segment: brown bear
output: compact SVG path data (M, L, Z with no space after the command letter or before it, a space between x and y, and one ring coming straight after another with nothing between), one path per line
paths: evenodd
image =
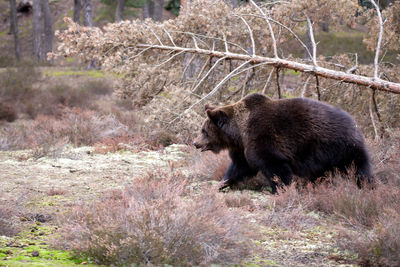
M202 127L201 133L194 141L194 146L202 151L210 150L215 153L227 148L232 162L225 172L220 190L248 177L252 177L260 170L272 186L272 192L275 193L277 184L273 181L275 175L286 185L290 184L293 175L313 181L329 172L337 170L345 172L354 165L358 185L361 186L361 181L373 182L374 178L371 169L370 159L366 149L364 138L353 119L348 113L343 110L321 102L306 98L295 98L274 100L261 94L250 94L234 104L219 107L205 106L207 117Z

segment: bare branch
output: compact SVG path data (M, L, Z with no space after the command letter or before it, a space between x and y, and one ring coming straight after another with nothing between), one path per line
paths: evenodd
M248 29L252 45L252 55L255 56L256 54L256 50L255 43L253 35L253 32L251 28L245 19L241 16L239 16L242 21L244 22Z
M179 52L173 55L168 59L165 61L161 63L156 65L156 67L158 67L164 65L164 64L169 62L170 61L174 58L182 54L183 52L184 54L184 51L180 51L182 52Z
M378 108L377 102L375 97L376 93L376 90L373 89L371 99L372 97L372 102L374 106L374 109L378 119L379 123L381 127L380 126L381 130L381 134L380 136L382 139L385 131L385 130L382 123L382 119Z
M308 83L311 77L312 76L308 76L305 82L304 81L304 85L300 95L300 97L303 97L301 98L305 97L305 95L307 88Z
M355 53L355 65L346 71L346 73L353 73L357 70L358 66L358 55L359 54Z
M311 53L307 47L304 43L298 36L294 31L285 25L277 21L272 18L269 18L270 21L284 28L292 34L295 38L304 48L308 54L311 59L312 57ZM259 15L249 14L240 14L243 16L251 16L256 17L263 18L263 17Z
M182 82L185 76L185 74L189 67L192 63L194 60L196 56L196 54L193 54L189 61L186 65L182 73L182 77L181 80Z
M223 34L223 39L225 47L225 52L228 53L229 53L228 44L227 42L225 33L221 33Z
M215 40L225 42L225 41L230 45L236 47L240 49L247 54L249 54L248 51L239 45L235 43L230 42L220 38L207 36L206 35L198 34L190 32L178 31L172 31L170 32L177 33L188 35L193 35L197 37L200 37L212 40ZM200 39L199 40L208 47L207 43L206 43Z
M379 79L378 71L379 67L379 56L381 47L383 32L383 25L382 16L379 7L374 0L369 0L374 6L376 10L378 18L379 26L379 33L376 50L374 61L374 68L375 66L374 74L374 78Z
M152 33L156 38L160 44L160 45L164 45L158 35L156 34L151 26L146 25L147 27L148 28L149 28Z
M193 92L196 91L196 90L209 75L218 64L222 61L226 59L226 57L221 57L223 58L218 59L205 75L203 77L191 91Z
M332 79L347 83L351 83L359 85L366 86L379 90L393 93L400 94L400 84L384 80L378 78L374 78L333 70L318 66L314 66L293 61L278 58L274 58L259 56L254 56L229 52L229 53L204 49L200 49L180 47L145 44L138 44L136 48L150 48L169 51L182 51L189 53L201 54L219 58L226 57L226 59L230 59L248 61L254 64L260 63L272 65L275 67L279 67L296 70L302 72L311 72L321 77Z
M169 38L172 44L176 47L176 45L172 37L168 31L163 27L162 28Z
M208 65L210 64L212 60L212 56L210 56L204 63L202 67L197 76L196 81L201 77L203 73L207 66ZM195 87L195 83L193 83L193 84L190 91L193 92L193 88Z
M278 68L280 67L276 68L276 81L277 85L278 97L280 99L282 99L282 95L279 81L279 76L280 68Z
M315 75L316 81L316 87L318 99L319 101L321 100L321 96L320 89L319 79L318 75Z
M265 94L266 89L269 83L271 78L274 71L274 68L272 68L272 70L270 72L266 82L262 90L262 94Z
M259 11L263 16L266 21L267 22L271 37L272 41L274 56L276 58L280 58L278 57L277 46L275 36L269 18L257 4L252 0L250 0L250 3L258 9Z
M250 61L246 61L232 71L226 76L206 95L191 105L186 109L178 116L169 122L169 124L171 124L177 120L181 117L182 117L185 112L187 112L192 109L192 108L208 98L217 92L220 87L229 79L240 69L247 64L251 62Z
M313 30L312 23L309 17L307 16L306 15L307 22L307 26L309 31L311 43L312 43L312 61L315 67L316 65L317 67L316 52L316 44L315 42Z
M196 50L197 49L199 48L197 42L196 38L193 34L192 37Z
M373 114L372 107L372 97L371 100L369 103L369 112L370 116L374 131L375 135L375 140L378 140L379 138L378 132L376 126Z

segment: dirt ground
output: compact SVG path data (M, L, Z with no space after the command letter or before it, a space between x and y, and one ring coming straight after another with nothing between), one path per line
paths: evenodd
M0 237L0 266L71 266L92 263L75 259L67 252L58 251L53 249L49 246L49 240L57 234L57 214L64 212L72 205L78 201L89 201L111 189L122 188L127 185L132 184L135 178L154 168L187 168L189 180L194 173L190 173L190 166L193 162L186 146L182 145L172 145L162 150L156 151L144 151L137 153L123 150L114 153L96 154L91 146L78 148L67 147L56 158L48 157L33 159L29 156L31 151L0 151L0 201L15 201L24 210L21 214L17 223L22 231L16 237ZM264 200L269 197L268 193L249 191L244 192L236 191L230 191L222 194L236 195L245 194L250 197L256 208L247 209L245 213L250 223L255 224L260 231L257 239L253 240L254 246L253 256L247 259L243 259L242 265L249 266L353 266L349 263L354 256L337 248L334 237L336 233L329 224L329 218L322 218L317 214L312 213L304 215L314 222L302 226L291 229L266 226L260 218L266 212L271 212L268 207L260 208ZM62 193L51 194L58 191Z

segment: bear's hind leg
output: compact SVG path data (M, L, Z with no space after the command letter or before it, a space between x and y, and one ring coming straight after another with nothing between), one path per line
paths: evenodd
M278 154L265 153L265 151L260 151L248 149L246 153L247 159L251 166L256 166L256 168L260 169L263 174L271 185L272 189L272 193L276 193L277 189L277 184L273 181L274 176L279 177L282 182L286 185L291 184L293 172L291 167L287 160L281 155L280 157Z

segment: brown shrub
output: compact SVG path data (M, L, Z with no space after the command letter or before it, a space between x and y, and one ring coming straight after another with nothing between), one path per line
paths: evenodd
M54 188L54 187L46 191L46 194L49 196L63 195L67 194L68 191L66 189L62 188Z
M219 181L222 179L226 169L230 163L230 159L227 152L225 151L218 154L215 154L211 152L200 152L194 149L190 152L193 154L194 161L194 165L193 169L196 170L196 175L201 179Z
M3 201L0 201L0 236L4 235L7 236L12 236L18 233L18 230L15 225L13 221L13 217L15 216L15 207L11 204L7 202Z
M78 108L69 109L64 107L63 112L64 112L60 119L50 116L40 115L34 120L22 121L17 124L8 125L1 140L3 149L35 149L38 158L51 152L57 152L67 143L71 143L76 146L87 145L92 145L106 138L126 135L127 131L127 127L119 122L113 115L106 115L102 116L97 114L94 111L82 110Z
M186 189L186 180L180 172L169 173L161 171L156 171L134 181L134 186L129 187L122 191L114 190L100 200L88 205L80 205L75 207L70 215L61 219L63 225L60 232L62 237L59 242L78 254L83 254L95 259L97 263L122 265L137 264L161 265L166 264L179 266L200 265L207 265L211 263L237 263L244 257L248 255L248 247L245 241L246 231L239 225L243 219L228 209L220 195L213 193L194 195Z
M386 210L384 215L380 218L379 222L374 225L372 229L368 230L364 229L351 229L353 230L342 229L339 238L338 243L342 248L354 251L358 254L358 263L362 266L400 266L400 216L398 211L390 210Z
M232 207L237 208L246 207L250 209L252 209L254 208L254 204L249 194L245 192L240 192L236 193L237 192L230 194L226 194L224 198L225 200L225 202L228 207Z
M336 175L320 184L297 188L295 184L280 190L278 195L272 196L273 212L266 215L267 223L271 225L278 225L282 227L295 228L302 225L307 219L306 215L307 211L315 211L330 215L337 219L339 223L345 226L338 237L338 244L343 248L357 253L359 262L363 266L398 266L400 262L400 188L397 179L386 180L384 184L378 180L373 190L367 188L359 189L354 181L354 177L345 177Z
M12 121L16 120L17 116L16 112L12 105L5 103L4 104L1 100L0 102L0 121L3 120L5 120L9 122L14 122Z

